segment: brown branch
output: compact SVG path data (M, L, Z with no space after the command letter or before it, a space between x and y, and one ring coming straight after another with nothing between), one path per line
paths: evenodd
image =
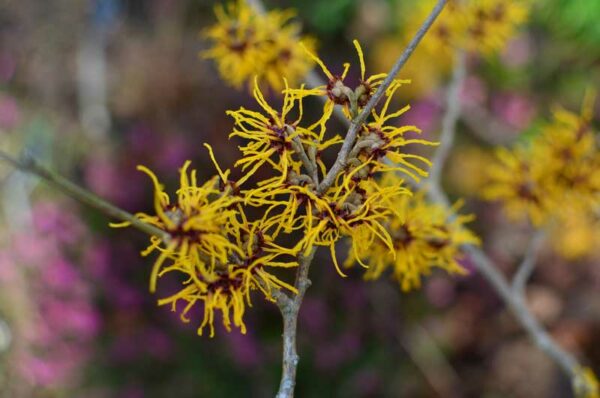
M334 164L322 181L317 192L323 193L332 185L338 175L346 165L347 158L356 139L358 133L372 110L382 98L388 88L394 80L396 76L412 54L421 40L424 36L442 10L446 3L446 0L438 0L436 5L403 52L397 60L378 89L365 106L357 117L352 120L350 126L338 155Z
M36 175L73 198L101 212L109 217L122 221L130 222L133 227L152 236L158 236L164 243L170 239L170 235L166 232L156 227L141 221L133 215L113 205L92 193L80 187L58 174L42 165L30 154L25 154L18 159L13 157L5 152L0 151L0 159L10 164L17 169Z
M456 124L459 118L461 112L460 91L463 85L466 75L465 54L463 50L457 50L454 55L454 64L451 81L448 87L445 102L445 111L442 121L442 128L439 140L440 144L433 157L429 178L430 183L439 185L444 165L449 155L453 145L455 134Z
M535 268L538 255L544 240L545 235L542 230L537 230L534 234L529 243L527 250L521 263L512 281L512 288L515 293L524 298L526 284Z
M291 145L294 150L298 155L306 170L309 174L312 179L316 187L319 183L318 172L318 167L316 163L312 161L309 158L305 150L300 137L297 135L292 138Z
M491 259L479 248L469 244L461 245L461 250L469 256L478 271L490 284L508 307L517 320L529 335L538 348L545 353L556 362L563 371L572 379L576 377L581 368L576 359L569 353L560 347L545 330L529 310L522 295L516 294L507 280L498 269ZM445 193L436 185L429 186L428 196L431 201L443 205L449 209L450 203Z
M534 265L534 254L527 255L521 270L517 272L513 288L491 259L479 248L469 244L460 246L463 252L469 255L478 272L488 281L538 348L549 356L573 381L574 386L582 380L579 374L582 369L575 357L558 345L529 310L523 293L526 281ZM447 100L446 112L455 112L452 116L447 118L448 124L444 125L443 138L438 149L443 154L433 157L442 163L451 149L454 139L456 122L460 116L460 109L453 108L452 104L458 103L458 90L450 90ZM427 192L429 200L450 209L450 203L447 196L441 187L439 175L444 164L436 165L436 172L432 174ZM454 70L453 77L465 73ZM534 246L539 245L538 238L534 238Z
M277 398L288 398L293 397L296 380L296 372L299 359L296 348L297 318L304 295L310 284L308 277L309 267L315 252L314 248L308 256L299 258L300 264L296 276L296 287L299 293L291 299L287 296L275 299L282 314L284 323L282 375ZM337 176L344 168L348 156L354 144L357 135L362 125L366 120L372 110L382 98L385 92L442 10L447 0L439 0L430 14L396 62L376 92L363 109L361 113L350 122L347 134L334 164L318 187L317 191L322 194L330 187ZM325 84L313 70L306 77L310 86L314 87ZM259 14L265 13L265 8L260 0L245 0ZM334 113L344 124L348 124L348 120L339 107L334 107ZM301 151L297 151L301 157ZM313 177L316 183L317 178ZM306 161L302 159L306 166Z
M282 373L279 390L275 398L290 398L294 396L294 390L296 382L296 373L299 360L296 343L298 314L306 291L311 283L308 277L309 269L316 250L314 247L307 256L300 255L299 264L295 285L298 293L287 301L278 302L278 306L281 312L283 319L283 350Z

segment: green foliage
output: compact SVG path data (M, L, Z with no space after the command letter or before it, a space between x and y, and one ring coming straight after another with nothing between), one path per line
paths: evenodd
M596 54L600 54L600 24L597 19L600 15L600 1L594 0L546 0L538 7L540 18L559 36L571 38L575 38L583 44L587 44Z
M299 0L294 0L292 6L298 9L301 14L303 19L311 26L311 30L318 36L333 36L344 31L348 24L352 19L356 4L355 0L322 0L307 2Z

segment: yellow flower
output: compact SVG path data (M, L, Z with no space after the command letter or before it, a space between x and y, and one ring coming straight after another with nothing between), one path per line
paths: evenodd
M265 64L258 75L262 81L264 80L268 85L276 91L283 90L282 76L292 85L296 85L303 81L305 77L315 64L299 44L299 39L301 39L305 47L314 50L315 46L315 40L309 37L300 35L300 26L297 24L290 24L277 31L273 31L272 36L272 41L268 42L270 47L268 51L272 55L265 62Z
M536 225L540 225L564 210L580 208L589 211L597 211L599 206L600 184L600 159L594 133L591 129L591 108L594 96L587 96L580 116L562 109L555 110L553 121L546 124L528 146L519 146L511 151L503 148L497 151L499 161L489 167L488 173L490 182L483 190L483 197L492 200L500 200L511 218L517 219L527 216Z
M214 46L202 54L207 58L216 59L219 72L224 79L238 89L242 84L252 78L257 74L264 55L261 45L266 39L267 33L260 22L259 16L243 1L228 3L226 7L218 5L214 8L218 23L206 31L205 36L215 42Z
M478 146L473 145L456 147L456 151L448 163L448 179L455 193L461 196L472 196L480 192L487 182L487 177L485 171L486 167L494 157L486 150Z
M461 15L463 19L463 30L462 45L468 50L481 53L487 56L495 53L505 48L506 44L518 31L518 27L526 21L529 11L529 1L521 0L514 1L494 0L472 0L465 2L465 10Z
M296 288L282 281L268 271L268 267L288 268L297 266L294 251L275 244L272 235L262 228L261 221L249 223L241 210L228 237L242 250L230 251L226 263L220 263L213 269L207 269L200 264L190 266L185 259L181 259L162 271L160 276L175 271L185 276L182 289L169 297L159 300L159 305L170 304L174 312L180 299L186 304L180 315L182 321L189 322L187 315L197 302L202 302L204 307L203 320L197 331L201 336L204 328L208 326L210 330L210 337L214 337L214 317L215 311L221 312L224 327L230 332L232 324L240 329L243 334L247 331L243 319L246 305L251 306L250 293L254 290L260 290L268 300L273 301L272 290L286 289L296 294Z
M429 93L438 88L452 67L454 53L457 48L470 52L480 54L488 58L504 49L509 41L517 34L520 26L527 21L531 0L508 1L504 0L464 0L462 1L449 1L402 70L401 76L411 76L414 84L404 92L413 95ZM404 22L401 26L400 38L394 36L381 40L374 50L374 58L382 68L389 69L394 61L388 54L394 54L412 37L435 4L435 0L418 0L409 7L401 7L399 18Z
M580 115L561 108L554 109L553 120L542 128L541 134L534 141L532 145L532 157L535 161L548 162L546 178L542 183L548 187L550 198L554 201L553 205L561 208L564 202L568 202L570 206L583 206L593 210L600 205L598 198L600 191L600 156L596 142L596 137L592 129L591 121L593 114L594 93L590 92L586 96ZM552 159L552 163L545 160Z
M330 100L326 102L323 112L322 122L328 120L336 104L343 106L344 112L349 119L355 117L366 104L387 75L386 73L375 74L367 77L363 51L358 41L354 40L353 42L357 52L361 71L359 80L352 89L345 81L350 67L350 63L344 63L341 75L333 74L319 57L312 52L307 46L303 45L306 52L319 66L325 75L327 80L325 85L320 86L309 89L292 89L288 91L299 97L310 96L325 96Z
M266 216L255 222L248 222L241 206L241 199L236 196L227 178L230 171L224 172L216 165L220 176L211 179L202 185L198 185L195 170L188 173L189 161L180 169L180 186L177 192L177 201L173 203L154 174L142 165L137 168L149 175L153 182L155 191L154 198L155 215L141 213L135 214L140 220L168 232L170 238L166 243L157 237L152 237L150 246L141 253L146 256L157 249L160 253L153 267L150 279L150 292L156 292L157 279L169 273L176 273L183 276L182 288L175 294L159 300L159 305L171 304L174 311L179 300L187 303L180 314L182 321L189 322L188 313L197 302L202 302L204 307L203 321L198 330L201 335L205 326L210 326L211 338L214 334L214 312L221 311L225 328L229 331L232 324L245 332L243 317L246 305L250 305L250 291L259 289L268 300L273 300L273 290L286 289L294 292L295 288L266 271L268 267L296 267L297 263L295 259L296 251L280 246L273 241L277 236L268 231L274 224L266 222ZM128 226L130 223L112 224L116 227ZM214 156L209 146L210 156L214 161Z
M262 15L253 10L244 0L228 3L226 7L219 5L215 8L217 23L203 34L213 42L213 47L203 53L204 57L215 59L221 77L233 86L239 88L246 82L250 88L256 76L277 91L282 89L282 75L294 84L298 83L312 67L313 63L298 46L300 28L298 24L290 22L295 13L291 11L269 11ZM314 39L303 38L307 47L314 48Z
M302 118L302 100L292 96L286 89L281 112L276 111L266 101L257 83L255 84L253 95L264 113L249 110L242 108L236 111L228 111L227 114L233 117L235 121L234 130L229 137L239 137L249 141L239 148L244 156L236 162L235 167L240 166L245 175L236 183L240 185L253 175L262 165L266 164L282 175L271 183L282 185L287 177L288 169L292 167L295 160L291 157L294 151L295 139L299 140L304 145L314 145L313 140L316 136L312 131L299 125ZM295 110L297 104L299 114L296 120L289 120L291 111Z
M502 202L505 211L512 220L521 220L527 217L535 226L544 223L551 210L541 182L546 171L547 163L532 162L529 149L522 147L518 147L511 151L502 147L497 150L497 161L488 166L487 171L489 182L482 190L482 195L485 199L498 201Z
M198 185L195 169L188 175L188 168L191 162L187 161L180 170L180 187L177 191L177 203L172 203L169 195L164 191L155 174L144 166L138 166L138 170L142 171L150 177L154 186L154 204L155 216L139 212L135 216L142 221L155 226L169 233L171 238L167 243L156 237L152 237L150 246L142 252L142 256L147 256L155 250L161 252L153 268L150 280L150 291L155 292L157 278L163 264L166 260L179 260L184 259L193 263L198 263L213 270L217 262L223 263L227 261L228 252L239 250L235 245L228 240L224 233L233 221L236 211L231 209L235 203L239 202L239 198L230 195L230 190L221 193L217 177L211 179L202 185ZM111 224L115 227L130 226L127 222L119 224Z
M428 50L433 51L451 48L459 48L489 56L503 49L511 38L515 36L519 27L527 20L530 4L529 0L506 1L502 0L467 0L463 1L450 3L432 26L432 35L426 38L423 44ZM424 12L433 6L434 1L421 1L419 6L424 8L419 11ZM414 26L407 27L407 34L412 28L414 32ZM415 22L421 20L415 18Z
M415 144L419 145L434 146L438 143L416 138L405 138L405 133L415 133L420 134L421 130L415 126L410 125L404 126L397 123L390 123L391 120L400 117L410 109L409 104L394 112L388 114L390 103L395 93L402 85L403 81L394 81L386 93L386 99L380 111L372 110L373 121L366 124L361 131L354 147L349 156L349 165L354 166L361 166L365 163L369 164L360 173L366 176L379 172L399 172L408 175L416 181L428 175L425 169L431 166L431 162L423 156L406 152L405 147Z
M551 245L557 253L568 260L576 260L588 256L596 254L598 245L600 245L600 220L597 214L590 214L589 209L578 207L568 206L558 212L556 220L550 224L550 236Z
M339 266L336 254L335 245L343 236L351 239L352 251L357 261L363 265L357 253L368 249L374 242L378 242L393 253L391 238L383 225L392 212L389 203L397 196L407 195L409 191L400 184L381 188L372 180L355 180L354 176L361 168L357 168L351 173L339 176L337 183L333 186L318 200L314 200L309 196L306 201L306 214L303 219L303 225L305 229L304 237L300 243L305 253L309 252L313 246L325 246L329 247L332 259L339 274L345 276Z
M465 269L456 261L462 257L460 246L464 244L479 244L478 238L464 227L465 223L472 220L472 216L458 215L454 214L460 204L455 205L453 209L445 210L442 206L425 203L423 191L411 196L405 195L393 197L393 202L390 207L393 211L384 226L392 244L392 255L387 243L375 240L371 246L359 245L353 249L355 257L368 265L364 279L373 280L378 278L389 269L404 291L420 287L422 277L429 275L434 267L441 268L452 274L466 274ZM384 184L394 184L398 177L388 175ZM349 255L346 265L351 265L355 260Z
M247 331L243 319L246 305L250 305L249 298L250 286L252 275L252 268L246 268L236 267L232 264L222 265L212 271L199 267L200 272L190 270L188 265L176 263L160 272L161 277L168 272L177 271L185 276L181 290L170 296L159 300L158 305L171 305L173 311L177 311L177 305L180 300L186 303L179 316L183 322L189 323L188 313L198 301L203 303L203 319L197 333L202 336L204 327L209 326L210 330L210 337L214 337L214 323L215 311L220 311L223 319L223 324L227 330L231 330L231 324L239 328L243 334Z
M600 398L600 384L594 373L591 368L580 368L578 373L573 381L573 385L577 398Z

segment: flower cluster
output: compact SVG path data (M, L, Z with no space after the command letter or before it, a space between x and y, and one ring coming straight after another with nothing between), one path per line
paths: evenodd
M568 258L577 258L589 253L600 240L597 230L600 205L600 154L595 134L591 126L593 95L588 95L585 100L582 111L579 115L558 107L553 113L553 120L542 126L538 134L525 145L520 145L511 150L503 148L497 151L497 161L488 167L488 184L484 187L483 196L487 199L500 201L509 217L514 220L528 219L536 226L546 225L550 227L558 252Z
M422 46L431 51L445 50L449 48L461 48L467 51L478 53L488 56L503 49L508 41L516 34L520 25L524 23L528 16L529 8L529 1L525 0L512 1L498 0L467 0L449 2L431 28L433 33L424 39ZM434 1L424 1L419 4L419 14L426 14L433 7ZM414 21L420 21L416 17Z
M329 122L337 105L350 122L362 111L387 74L367 75L361 46L355 41L361 73L355 83L348 76L349 64L345 64L341 74L332 73L320 59L305 46L306 53L320 66L328 79L325 85L314 88L290 85L286 79L282 79L282 106L269 105L256 78L252 92L257 104L257 110L243 108L227 112L235 122L229 138L243 141L239 148L241 156L234 166L242 176L234 181L229 170L223 172L217 163L212 150L206 146L219 174L202 185L198 184L195 172L188 173L189 162L183 166L176 200L173 204L152 172L140 165L153 181L155 215L137 214L139 219L168 233L168 241L152 236L150 246L142 254L159 251L151 276L150 290L155 291L157 279L171 273L183 275L182 287L178 292L160 300L158 304L171 304L176 311L178 302L185 303L180 316L184 319L197 302L203 302L204 316L199 332L208 325L214 335L214 312L221 312L226 330L233 325L244 331L243 315L253 290L259 290L267 300L274 300L277 294L295 294L296 288L277 277L273 269L299 267L299 257L308 257L318 246L328 247L334 266L340 275L345 276L338 262L336 248L342 240L348 240L351 248L348 263L357 262L369 269L367 276L372 278L381 274L387 264L395 264L395 274L401 278L403 286L417 286L421 276L435 265L453 272L463 272L456 262L460 244L477 240L463 228L464 218L450 216L441 209L433 208L403 209L411 193L404 185L403 177L418 180L426 175L431 162L408 149L436 145L418 137L420 130L415 126L402 124L402 117L410 106L392 110L392 99L406 81L396 80L386 90L382 103L360 127L353 141L331 130ZM415 229L424 243L410 248L410 255L419 257L414 262L398 249L398 235L403 228ZM312 120L305 120L304 102L318 96L325 104L322 111ZM328 153L334 153L345 143L350 148L341 168L331 166ZM406 227L408 212L422 225ZM260 216L252 221L250 214Z
M388 242L377 242L366 251L363 245L357 245L358 250L353 246L354 258L349 255L345 266L350 266L356 261L367 268L364 278L370 280L379 278L386 270L391 269L393 276L399 283L403 292L420 287L422 277L430 274L432 268L440 268L452 274L465 274L466 270L458 262L461 256L460 246L464 244L478 244L479 240L474 234L465 228L465 223L472 220L473 216L455 215L460 202L451 209L446 209L439 205L426 203L423 190L411 196L405 195L394 198L389 207L391 213L384 225L389 234L395 255L389 256ZM382 184L392 186L399 183L398 177L390 174L386 176Z
M520 26L527 20L531 1L527 0L508 1L504 0L464 0L462 1L449 1L431 27L429 32L421 42L414 54L403 69L403 73L413 78L414 83L412 91L427 92L439 87L442 78L449 72L452 65L453 54L456 49L461 49L470 53L479 54L488 59L505 48L507 44L518 32ZM435 4L435 0L420 0L412 7L409 14L405 8L401 8L402 14L399 18L404 21L400 34L404 41L408 41L413 33L427 16ZM386 59L386 53L397 46L398 37L390 37L388 41L382 40L376 56L381 59ZM433 58L437 62L430 62ZM406 15L411 15L407 20Z
M155 292L158 278L170 273L176 273L183 277L182 289L168 297L159 300L159 305L171 304L174 312L179 301L186 303L180 315L183 322L189 322L187 314L198 301L204 303L204 319L198 330L201 335L205 326L210 326L210 336L214 336L214 312L218 309L222 314L224 327L229 330L232 323L244 332L245 326L242 319L246 304L250 305L250 291L259 289L267 299L273 300L272 290L284 288L295 291L293 287L280 280L266 271L266 267L292 267L296 265L292 251L279 246L273 242L274 238L264 220L249 222L245 215L235 188L227 179L228 172L224 173L219 169L219 175L198 186L195 169L188 174L189 161L180 169L180 186L177 192L177 200L173 204L154 174L142 165L137 168L149 175L154 185L154 204L155 216L139 212L136 217L169 233L170 239L166 242L157 237L153 236L149 247L141 253L144 257L155 251L160 251L152 270L150 280L150 291ZM119 227L131 225L126 222L111 226Z
M537 135L525 145L520 145L511 150L502 148L497 151L497 161L488 168L489 183L484 189L483 196L488 199L501 201L509 217L513 219L527 218L535 225L541 225L562 214L576 210L592 211L598 208L600 188L600 155L591 123L593 98L589 95L584 102L583 111L579 115L558 107L553 113L553 120L542 127Z
M233 86L239 89L245 82L251 87L255 76L275 90L281 90L281 76L285 76L291 83L297 84L314 65L298 44L300 25L290 21L295 12L275 10L260 14L242 0L225 5L216 5L215 12L218 22L204 33L205 37L211 40L213 44L211 48L203 53L203 57L215 59L221 77ZM311 38L303 37L306 47L314 48L314 42Z

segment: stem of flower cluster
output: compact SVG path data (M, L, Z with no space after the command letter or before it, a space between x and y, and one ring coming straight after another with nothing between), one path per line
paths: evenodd
M101 212L111 218L131 223L131 225L139 230L152 236L157 236L166 243L170 238L170 234L156 227L141 221L132 214L125 211L115 206L101 198L77 185L39 163L31 154L24 154L19 158L15 158L3 151L0 151L0 159L10 164L20 170L36 175L67 195Z
M466 74L465 55L464 50L457 50L454 55L454 65L451 80L447 90L446 101L446 107L442 122L442 128L439 140L440 144L433 157L428 180L431 184L440 184L441 176L443 168L452 148L454 140L456 125L461 113L461 104L460 95L464 82Z
M308 276L310 267L316 251L314 247L307 256L300 255L299 260L299 265L295 283L298 293L294 296L285 300L277 302L283 318L283 350L282 373L279 390L275 398L290 398L294 396L294 392L296 381L297 366L299 361L296 342L298 316L304 296L311 282Z
M299 265L296 277L296 287L299 293L291 298L282 293L275 298L283 317L284 328L283 335L283 348L282 375L277 398L290 398L294 396L294 389L296 382L296 371L299 358L296 348L297 318L304 295L310 284L308 273L315 250L314 248L307 257L300 256ZM325 193L333 183L338 174L344 169L347 160L356 140L357 134L373 109L381 99L397 75L444 7L447 0L438 0L437 4L393 66L388 74L376 92L358 115L354 115L339 153L334 164L319 185L318 179L312 176L319 194ZM260 0L245 0L257 13L265 13L265 8ZM311 87L322 85L322 81L312 70L307 77ZM347 119L339 107L335 107L334 111L339 119L346 123ZM302 159L310 174L311 171L303 158ZM297 151L301 157L303 151Z
M343 170L358 133L371 112L381 99L402 68L443 9L447 0L438 0L436 5L421 26L403 52L392 67L388 74L375 93L369 100L358 116L354 118L351 122L342 146L334 164L323 179L318 189L318 193L325 193L334 182L338 174Z
M574 356L559 346L534 316L527 307L525 292L526 283L534 268L537 254L544 235L539 231L533 237L524 259L517 272L511 285L489 257L479 248L469 244L464 245L460 248L467 254L479 273L488 281L539 349L545 353L575 382L579 381L578 376L582 368ZM460 88L464 79L466 71L463 52L459 50L456 55L454 68L446 99L446 108L442 123L442 131L440 137L440 144L434 157L427 193L430 201L450 208L450 201L441 186L441 175L445 161L449 154L453 145L457 122L460 116Z

